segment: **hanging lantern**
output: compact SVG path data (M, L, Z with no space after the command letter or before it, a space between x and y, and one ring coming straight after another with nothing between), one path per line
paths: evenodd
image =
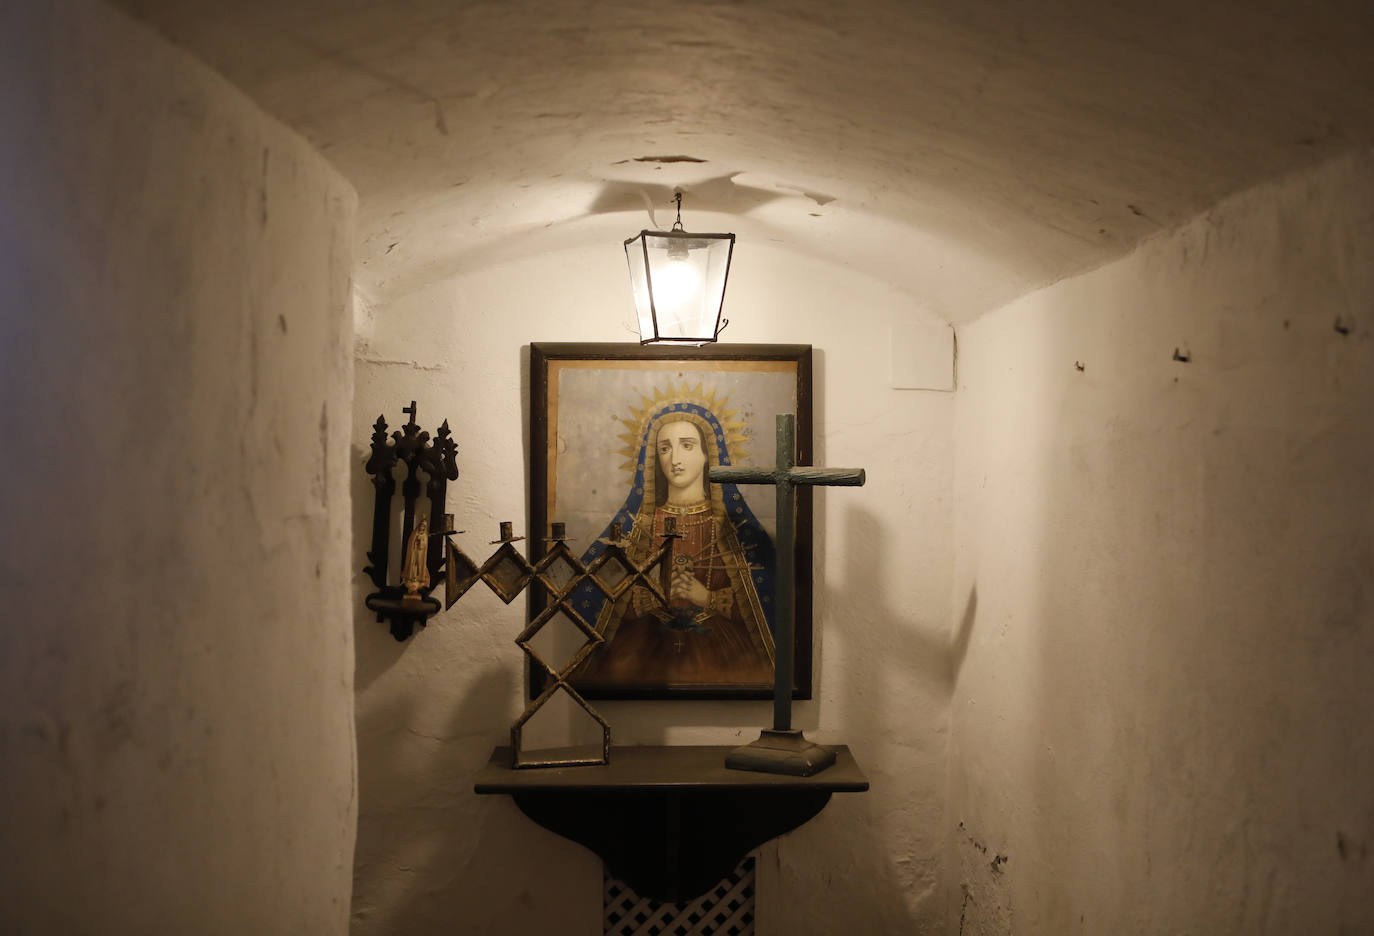
M668 343L701 344L714 342L728 321L720 317L735 237L732 233L699 234L685 232L681 220L681 192L675 194L677 205L677 218L670 231L642 231L625 243L642 344Z

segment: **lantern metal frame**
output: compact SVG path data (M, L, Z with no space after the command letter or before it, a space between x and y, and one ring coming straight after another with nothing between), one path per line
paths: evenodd
M723 307L735 242L735 233L694 233L685 231L681 218L682 192L676 192L674 197L677 209L676 220L669 231L642 230L636 235L625 240L624 245L635 295L637 318L640 325L640 346L655 344L677 344L697 346L716 342L720 333L730 322L723 317ZM714 325L709 336L667 336L661 334L649 255L648 241L650 237L667 239L671 242L668 250L670 257L680 249L684 259L691 249L702 249L691 242L727 241L729 245L726 253L725 268L721 281L720 300L715 310ZM642 265L649 314L648 319L653 324L653 336L645 337L642 327L645 317L639 306L639 294L634 288L636 261Z

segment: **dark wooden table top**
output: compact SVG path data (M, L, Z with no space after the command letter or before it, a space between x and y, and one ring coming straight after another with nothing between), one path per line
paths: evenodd
M510 747L496 747L488 764L475 774L474 789L477 794L508 794L565 791L600 791L775 790L788 789L837 792L863 792L870 786L846 745L828 746L838 754L836 764L809 778L730 769L724 766L725 755L737 746L728 746L611 746L609 765L513 769Z

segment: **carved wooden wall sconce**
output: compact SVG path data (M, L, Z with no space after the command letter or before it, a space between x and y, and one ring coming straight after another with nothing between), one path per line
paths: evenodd
M456 445L445 420L433 440L416 422L417 409L415 401L402 411L409 414L409 421L388 439L386 422L380 414L374 426L370 457L365 466L375 488L372 546L365 569L377 590L365 598L366 606L377 614L379 622L389 622L392 635L400 642L410 637L416 625L424 626L428 618L442 610L439 601L429 595L443 574L443 534L452 532L452 516L445 513L447 481L457 480ZM403 561L399 585L387 581L393 513L390 505L396 489L395 469L399 461L408 469L400 490L403 498L401 540L403 551L417 538L421 547ZM426 477L422 488L429 502L429 514L416 518L417 502L422 491L421 474Z

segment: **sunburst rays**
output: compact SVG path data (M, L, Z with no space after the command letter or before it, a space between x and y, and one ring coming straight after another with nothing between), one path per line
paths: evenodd
M657 388L651 396L640 395L640 406L632 408L629 418L620 420L626 431L617 437L626 444L618 453L627 459L621 466L632 478L638 466L638 457L651 417L666 406L678 402L699 405L716 416L724 435L724 442L732 464L737 464L747 457L745 426L737 411L726 409L728 395L706 390L702 381L694 387L684 384L677 386L670 382L665 386Z

